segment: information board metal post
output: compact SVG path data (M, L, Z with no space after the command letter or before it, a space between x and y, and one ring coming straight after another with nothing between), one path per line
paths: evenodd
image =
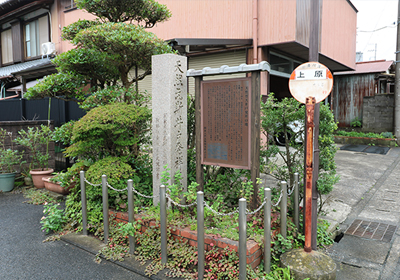
M261 134L260 125L260 76L260 71L256 71L251 73L251 86L252 90L251 99L251 143L251 178L253 186L253 196L250 204L252 209L256 209L258 205L258 187L257 180L260 176L260 168L259 170L260 162L260 157L259 153L260 149L260 132Z
M196 154L196 181L198 185L197 190L198 191L204 191L204 174L203 167L201 161L201 105L201 83L204 77L200 76L196 76L195 79L195 120Z

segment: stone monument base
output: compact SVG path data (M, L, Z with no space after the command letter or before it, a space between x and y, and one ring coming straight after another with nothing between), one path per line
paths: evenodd
M293 276L297 280L301 280L309 278L311 280L332 280L336 279L336 265L334 261L328 256L324 254L317 251L313 251L309 253L305 252L304 249L296 249L289 252L283 254L280 259L281 265L284 267L289 267Z

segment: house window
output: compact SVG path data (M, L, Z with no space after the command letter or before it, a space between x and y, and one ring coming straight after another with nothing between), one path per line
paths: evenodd
M13 58L12 39L12 33L10 28L9 30L8 30L1 32L1 56L2 60L1 63L4 64L10 63L13 62Z
M49 41L49 28L48 17L47 15L37 19L26 24L24 28L25 55L27 59L28 58L35 57L41 55L41 44Z
M65 9L66 10L67 10L71 9L76 8L76 4L74 0L67 0L68 4L66 4Z
M301 64L301 62L292 59L283 55L271 52L270 55L270 60L271 70L270 74L286 78L290 78L290 74L291 74L293 70Z

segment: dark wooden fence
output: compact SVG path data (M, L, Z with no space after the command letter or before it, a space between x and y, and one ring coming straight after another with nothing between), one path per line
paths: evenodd
M5 121L39 120L48 120L49 98L34 100L23 99L0 100L0 122ZM57 127L71 120L77 120L85 115L85 111L79 108L78 103L71 101L67 102L63 100L53 98L51 99L50 116L50 120L52 120L55 127Z
M12 133L12 139L15 139L18 135L18 131L22 129L27 129L27 127L34 127L39 126L42 124L48 124L49 97L44 99L34 100L20 99L0 100L0 127ZM79 108L78 104L75 102L67 102L63 100L52 98L51 101L50 112L51 128L62 126L61 125L71 120L77 120L85 115L85 111ZM58 170L66 169L70 164L69 159L64 158L62 154L62 146L51 141L50 148L51 161L50 159L49 166ZM29 156L25 151L24 158L29 164ZM22 151L22 147L14 146L18 149ZM10 145L12 143L6 143L6 145Z

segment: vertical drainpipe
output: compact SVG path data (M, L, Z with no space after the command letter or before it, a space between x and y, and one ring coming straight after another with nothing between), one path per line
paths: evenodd
M253 0L252 5L253 7L252 12L253 18L252 22L253 26L252 32L253 38L253 64L257 64L258 62L258 0Z

